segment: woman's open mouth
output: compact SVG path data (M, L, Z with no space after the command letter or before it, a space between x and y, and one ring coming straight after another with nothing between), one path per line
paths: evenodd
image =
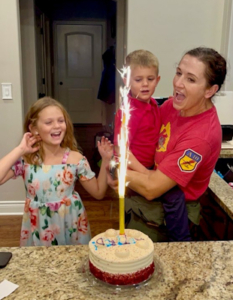
M178 102L182 102L185 98L185 95L181 93L175 92L174 95L175 93L174 98L174 100Z

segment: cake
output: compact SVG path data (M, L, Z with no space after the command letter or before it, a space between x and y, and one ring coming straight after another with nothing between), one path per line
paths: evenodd
M138 284L148 279L153 274L155 266L153 257L154 247L152 240L146 235L139 231L130 229L125 229L125 235L119 235L119 230L110 229L105 232L97 235L89 242L89 270L98 279L113 285L129 285Z

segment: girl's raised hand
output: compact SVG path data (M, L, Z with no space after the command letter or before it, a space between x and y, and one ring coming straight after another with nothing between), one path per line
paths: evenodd
M39 150L40 146L37 146L33 147L37 142L41 141L41 139L39 135L36 135L36 136L29 132L28 132L26 133L25 133L19 145L20 150L21 148L22 154L23 155L33 153Z
M100 141L97 142L97 144L98 150L102 158L102 159L106 159L110 161L113 155L113 145L110 140L107 140L109 139L103 136Z

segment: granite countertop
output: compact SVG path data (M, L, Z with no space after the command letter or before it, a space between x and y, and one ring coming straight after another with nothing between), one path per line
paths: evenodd
M233 158L233 149L221 149L220 156L220 158Z
M209 186L208 186L215 200L233 221L233 188L229 186L229 184L222 179L218 174L214 173L212 173L210 181Z
M58 300L75 299L95 300L102 299L138 299L142 300L146 299L187 300L203 300L207 299L212 300L233 300L233 241L218 241L216 242L194 242L172 243L158 243L154 244L155 250L155 258L158 263L158 269L161 271L159 277L153 276L147 285L143 285L138 289L126 289L117 291L115 288L110 288L100 284L93 286L92 281L88 280L83 267L83 262L87 261L88 246L84 245L80 246L27 247L17 248L0 248L0 251L11 251L14 255L9 263L0 273L0 282L5 279L19 285L18 289L8 296L7 300L18 299L28 300L54 299Z
M230 187L220 176L215 173L213 173L210 180L209 186L208 186L215 200L228 215L233 221L233 188ZM233 158L233 149L221 149L220 156L220 158Z

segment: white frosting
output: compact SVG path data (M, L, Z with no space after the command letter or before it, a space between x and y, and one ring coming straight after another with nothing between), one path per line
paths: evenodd
M89 258L92 264L96 267L102 271L107 272L113 274L124 274L133 273L145 268L149 266L153 262L153 258L154 246L152 240L146 235L139 231L130 229L125 229L125 235L119 235L119 230L110 229L94 237L89 243Z

